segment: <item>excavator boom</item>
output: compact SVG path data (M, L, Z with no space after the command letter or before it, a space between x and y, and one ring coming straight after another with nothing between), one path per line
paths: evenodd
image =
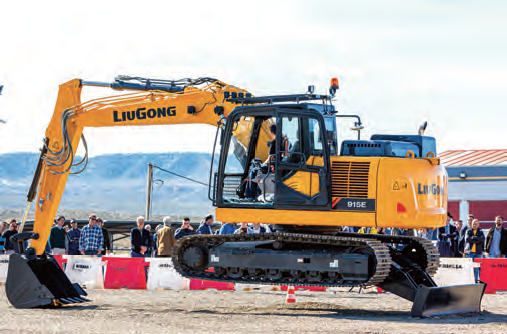
M87 157L82 162L74 163L76 150L80 142L86 146L82 130L88 127L137 126L184 124L207 124L219 127L223 118L230 113L235 105L223 100L224 91L237 94L250 94L244 90L234 87L217 80L209 78L190 80L180 83L173 81L164 84L160 81L149 80L145 83L136 83L121 77L112 83L91 82L75 79L61 85L59 91L55 110L46 132L40 160L28 196L29 203L37 196L35 214L34 233L38 235L38 239L32 239L30 245L37 255L42 255L61 199L68 175L83 167ZM81 103L80 97L83 86L97 86L108 87L118 90L130 89L137 92L96 99ZM234 135L240 143L248 140L238 131ZM267 129L263 133L264 139L267 143ZM263 145L266 151L263 155L267 156L267 145ZM197 84L205 86L198 88Z

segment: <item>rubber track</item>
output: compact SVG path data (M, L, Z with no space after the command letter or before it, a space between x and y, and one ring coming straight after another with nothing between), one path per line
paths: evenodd
M196 235L180 239L176 244L173 253L173 264L177 272L186 277L201 279L209 279L219 281L233 282L255 284L291 284L313 286L340 287L370 286L379 284L385 280L389 274L392 261L388 247L379 240L368 238L345 236L336 236L288 233L275 233L271 234L229 235ZM266 241L268 240L287 242L296 242L305 243L313 246L317 245L353 247L368 247L375 257L377 263L375 273L365 282L352 281L332 282L311 282L301 278L282 277L282 279L274 280L261 280L256 277L246 277L232 279L218 276L216 273L203 271L199 272L189 268L180 262L181 255L184 249L191 245L198 245L203 246L209 249L225 242L254 241ZM242 268L245 273L247 273L247 268Z

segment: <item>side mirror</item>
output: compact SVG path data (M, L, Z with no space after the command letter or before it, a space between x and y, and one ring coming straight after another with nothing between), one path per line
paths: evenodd
M350 130L357 131L357 135L358 135L357 139L360 140L360 134L362 129L364 129L364 127L360 121L356 121L358 122L354 122L354 126L350 128L352 129Z
M365 128L364 127L361 122L354 122L354 126L350 128L352 129L350 130L356 131L360 131Z
M347 115L335 115L336 118L354 118L357 120L354 122L354 126L349 129L352 129L350 130L357 131L358 135L358 138L356 139L360 140L360 131L365 128L364 127L359 116L358 115L351 114Z

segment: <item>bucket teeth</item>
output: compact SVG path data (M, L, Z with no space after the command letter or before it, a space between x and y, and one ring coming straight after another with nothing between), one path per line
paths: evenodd
M80 297L67 297L65 298L58 298L57 301L61 304L65 305L70 304L74 304L86 302L91 301L87 299Z
M70 304L81 303L91 301L85 298L79 297L67 297L65 298L59 298L59 301L63 304Z
M86 300L80 297L76 297L72 298L75 302L76 303L81 303L86 302Z

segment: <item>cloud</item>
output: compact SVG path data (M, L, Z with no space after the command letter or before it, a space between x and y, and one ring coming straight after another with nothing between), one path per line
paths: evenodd
M35 151L39 146L54 107L58 84L75 77L91 80L111 80L116 74L129 74L162 78L214 76L230 83L247 88L257 95L302 92L308 84L315 84L320 92L325 91L330 76L340 75L342 88L338 100L338 110L362 114L368 134L382 132L415 132L421 121L430 120L429 133L437 137L440 148L482 148L505 147L506 141L503 136L503 119L506 46L507 23L504 19L507 6L501 2L483 3L476 2L392 1L388 2L364 1L353 2L321 1L258 1L247 4L230 1L202 1L182 2L152 1L142 4L137 1L88 1L82 4L61 1L50 2L11 2L0 11L2 37L0 57L0 83L6 85L0 100L0 118L9 122L0 126L0 152L19 151ZM92 155L117 152L210 151L215 129L202 125L161 127L85 129ZM84 93L84 98L110 93L96 90Z

